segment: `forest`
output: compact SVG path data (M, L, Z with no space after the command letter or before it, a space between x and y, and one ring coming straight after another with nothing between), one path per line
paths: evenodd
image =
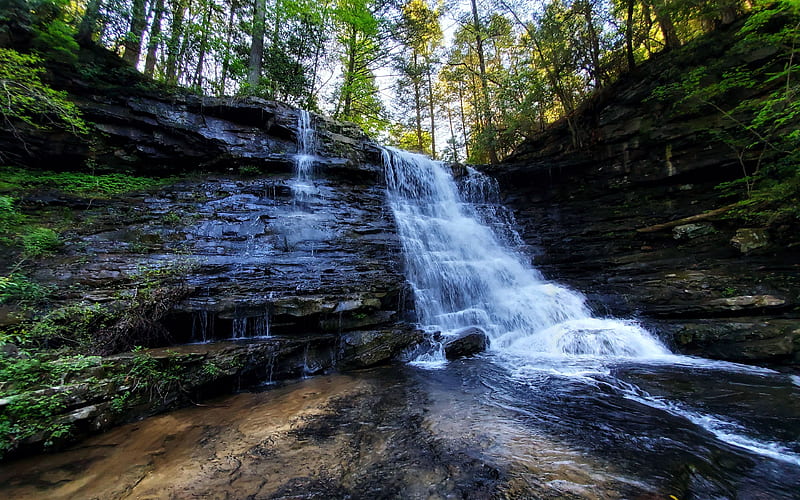
M675 49L705 33L728 26L743 15L752 15L744 45L770 44L784 52L784 69L758 68L729 72L718 86L698 92L702 74L693 75L675 99L697 98L719 107L718 100L736 86L745 87L766 78L780 82L770 104L759 103L766 114L750 126L750 137L773 148L786 148L767 138L769 126L789 120L798 113L791 74L797 64L795 56L798 27L790 23L778 31L765 34L757 29L776 15L796 15L798 4L788 0L472 0L468 2L413 0L265 0L224 2L219 0L3 0L0 10L0 46L14 45L14 33L24 28L34 32L29 53L60 62L74 60L78 45L96 41L157 82L215 96L255 96L284 102L355 123L381 141L455 162L497 163L525 139L556 120L569 120L584 101L655 54ZM80 69L88 80L102 70L87 63ZM23 67L29 64L18 58L13 62Z

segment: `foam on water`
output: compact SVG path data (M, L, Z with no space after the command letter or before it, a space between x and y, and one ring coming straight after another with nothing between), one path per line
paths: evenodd
M475 208L485 199L497 198L496 187L471 169L465 183L465 195L461 196L452 175L443 164L420 155L385 147L383 153L389 201L397 223L406 263L406 274L415 292L416 310L422 327L429 331L442 331L445 335L474 325L487 332L494 350L516 355L545 353L572 356L646 357L663 355L669 352L654 336L633 322L592 317L583 297L578 293L544 279L519 250L521 240L508 223L509 214L492 208L492 203L484 203L482 209Z

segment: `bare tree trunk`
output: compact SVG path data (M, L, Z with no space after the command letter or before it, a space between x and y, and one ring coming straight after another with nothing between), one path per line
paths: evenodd
M489 134L488 154L490 163L495 164L499 162L494 144L494 137L495 133L493 124L492 113L490 107L489 94L483 45L483 38L481 32L481 27L476 4L476 0L471 0L471 4L475 33L476 43L476 47L479 63L483 113L486 121L486 129Z
M357 49L356 45L357 39L357 30L355 26L352 26L349 42L348 53L347 71L343 88L344 94L342 115L347 119L351 119L352 103L352 87L355 74L355 69L357 53L356 54Z
M626 53L628 68L631 72L635 67L635 62L633 46L633 34L634 26L633 22L634 12L635 0L627 0L627 13L625 37L626 47Z
M89 0L79 26L78 33L76 39L81 43L87 43L92 41L97 30L97 26L100 16L101 0Z
M462 83L460 80L458 83L459 105L461 125L464 142L465 158L465 162L469 157L469 153L468 138L466 126L466 121L464 107L463 90L461 85Z
M251 47L248 66L248 77L247 82L251 89L255 89L258 85L260 80L263 61L265 27L266 5L266 0L255 0L253 21L253 29Z
M145 0L133 0L131 19L129 29L124 42L123 60L136 67L138 64L141 53L143 35L146 27L146 9Z
M450 140L452 148L452 153L451 162L456 163L458 162L456 146L457 142L456 141L452 115L452 109L448 103L446 107L448 117L450 136Z
M201 37L197 63L193 80L196 87L202 90L204 79L203 75L205 58L208 47L208 39L210 20L213 8L213 3L209 2L207 10L203 13L203 18L201 22L201 28L202 35Z
M427 68L428 95L429 99L429 116L430 124L431 146L431 157L435 160L437 155L436 152L435 129L435 119L434 102L433 89L430 64Z
M172 9L172 20L170 30L170 38L167 44L167 56L165 72L165 78L168 84L175 85L178 80L178 68L181 40L183 33L183 24L185 12L189 5L189 0L173 0Z
M412 65L413 63L412 74L412 83L414 91L415 124L417 140L416 148L419 152L423 151L422 118L421 113L422 115L421 107L422 109L419 74L418 55L416 50L413 50Z
M157 53L161 31L161 22L164 11L164 0L156 0L148 44L148 49L145 62L145 75L152 77L154 73L156 63Z
M671 16L663 0L647 0L650 2L655 14L656 20L663 35L665 45L664 49L669 50L680 46L680 42Z
M592 71L595 82L595 87L598 89L603 86L605 79L605 73L601 65L600 58L600 50L599 37L596 29L594 23L592 5L590 1L584 1L582 7L583 13L587 28L591 50L590 56L592 61L593 71Z
M230 64L231 40L232 40L235 14L236 3L231 1L228 5L230 10L226 31L226 50L221 69L221 75L218 93L221 97L225 94L225 90Z

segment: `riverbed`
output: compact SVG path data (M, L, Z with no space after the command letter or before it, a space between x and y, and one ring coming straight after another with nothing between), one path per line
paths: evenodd
M800 491L800 388L795 377L771 371L681 357L678 362L646 363L552 360L529 366L512 365L494 353L452 362L436 370L403 364L344 374L331 374L260 388L122 426L65 451L8 463L0 471L0 497L17 499L230 498L322 499L339 498L579 498L583 499L650 498L694 498L791 499Z

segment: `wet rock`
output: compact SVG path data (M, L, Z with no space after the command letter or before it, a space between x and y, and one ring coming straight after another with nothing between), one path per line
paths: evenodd
M755 250L766 247L769 243L769 239L767 229L763 228L745 228L737 230L733 238L730 240L731 244L741 252L747 254Z
M712 300L705 303L712 311L717 308L729 311L739 311L751 309L774 308L783 306L787 303L784 299L769 295L749 295L747 296L742 296L723 298Z
M450 336L444 336L444 348L447 359L455 359L470 356L481 353L487 349L489 344L489 340L487 335L482 329L475 327L471 327L460 331Z
M769 320L742 317L723 321L707 320L683 323L672 331L672 337L678 346L690 353L721 359L749 362L756 360L767 360L773 362L800 362L800 320L773 319Z
M677 240L687 240L713 233L716 230L709 224L685 224L673 228L673 238Z
M423 341L423 332L410 327L379 330L349 332L341 335L341 357L338 364L343 369L363 368L388 362L397 358L405 351Z

